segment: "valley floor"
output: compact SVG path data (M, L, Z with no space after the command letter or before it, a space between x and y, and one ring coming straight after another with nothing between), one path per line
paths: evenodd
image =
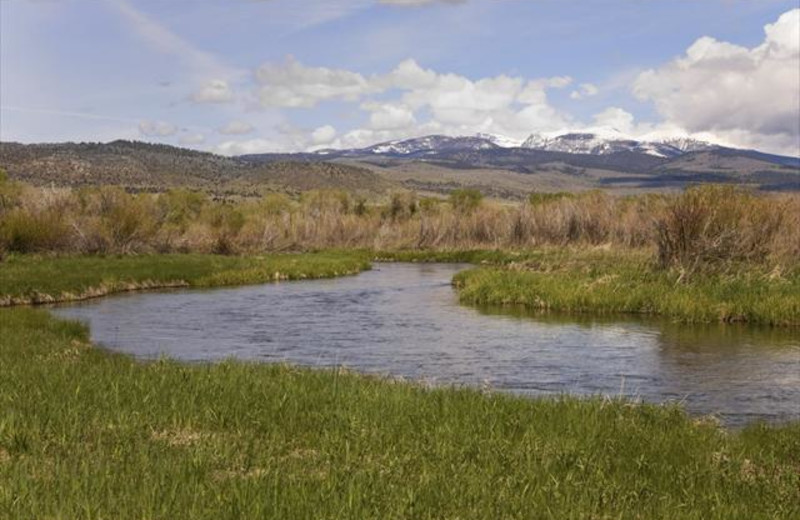
M528 399L458 388L432 388L342 372L238 362L188 365L168 360L142 362L94 348L83 325L54 319L44 309L16 308L0 310L0 518L150 518L154 519L299 518L662 518L666 519L795 518L800 514L800 423L778 426L753 425L739 432L726 431L713 422L689 418L679 407L644 405L609 399ZM370 252L229 258L198 256L99 258L10 258L0 265L0 292L11 303L96 295L148 284L217 285L350 274L369 267ZM495 283L494 276L532 276L531 284L546 283L528 272L558 272L538 253L479 252L438 254L401 253L379 255L396 260L463 260L492 263L459 279L468 302L476 284ZM603 278L607 271L588 272L562 264L562 270ZM507 279L498 294L506 294L518 283ZM605 270L619 263L610 258Z

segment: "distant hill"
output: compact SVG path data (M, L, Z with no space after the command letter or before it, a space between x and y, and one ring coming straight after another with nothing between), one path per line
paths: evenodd
M595 187L629 191L680 189L694 183L736 183L767 190L800 190L800 159L762 153L757 151L728 148L690 139L677 139L648 142L584 133L573 133L550 138L533 135L520 146L498 145L502 140L495 136L483 137L478 136L464 137L431 136L384 143L361 149L323 150L313 153L248 155L240 159L257 164L291 160L314 161L344 161L350 164L368 165L392 179L391 171L402 166L405 182L419 189L421 180L408 176L410 165L418 164L420 170L432 171L421 166L432 165L448 170L498 170L533 176L527 184L536 187L536 177L548 175L545 185L554 184L567 189L587 189ZM560 180L553 177L561 174Z
M272 191L293 193L322 188L339 188L378 196L403 187L427 194L446 194L458 187L476 188L491 196L511 199L522 198L532 191L575 191L602 188L624 193L681 189L696 183L733 183L765 190L800 191L800 161L794 158L707 145L697 142L664 142L659 154L640 143L616 141L604 146L596 138L570 134L559 142L547 144L551 149L580 144L585 154L532 147L511 146L495 136L452 137L436 136L376 145L365 149L327 150L314 153L268 154L228 157L169 146L136 142L36 144L0 143L0 164L12 177L32 184L64 186L117 185L136 191L159 191L180 186L197 189L221 196L256 196Z
M36 185L74 186L115 185L138 191L158 191L178 187L188 187L219 195L256 195L270 191L298 192L323 188L341 188L381 193L391 187L389 182L368 169L347 165L316 161L312 162L298 161L286 162L274 161L258 164L238 159L164 145L125 141L115 141L107 144L93 143L31 144L0 143L0 167L5 168L11 177Z

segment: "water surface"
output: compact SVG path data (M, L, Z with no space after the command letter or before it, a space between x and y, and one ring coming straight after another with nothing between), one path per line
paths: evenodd
M534 316L508 309L478 309L459 305L450 281L453 275L466 266L449 264L376 264L373 270L354 277L219 289L127 294L54 308L56 315L88 321L94 341L112 349L148 359L163 355L187 361L211 361L232 357L270 362L288 362L311 366L345 366L361 371L426 380L431 382L481 385L531 395L564 393L618 395L654 402L680 401L694 414L716 414L728 424L739 425L754 419L777 421L800 419L800 332L735 326L682 326L663 322L623 319L559 318Z

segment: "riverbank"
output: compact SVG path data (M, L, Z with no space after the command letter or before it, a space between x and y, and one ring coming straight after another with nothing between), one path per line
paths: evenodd
M78 301L126 291L181 287L204 287L254 284L275 281L326 278L356 274L371 267L367 256L361 253L334 252L336 253L275 254L244 257L194 254L123 256L76 256L54 257L21 255L9 257L0 264L0 306Z
M434 251L398 251L336 250L317 253L271 254L245 257L195 254L123 256L74 256L58 257L19 255L7 258L0 266L0 306L77 301L125 291L177 287L203 287L254 284L272 281L324 278L356 274L370 267L372 261L384 261L470 263L477 267L458 274L453 281L462 303L473 305L514 306L534 311L602 315L643 315L661 317L680 323L740 323L784 327L800 327L800 268L767 270L754 264L743 264L726 272L696 273L685 279L680 271L659 269L652 262L652 252L644 249L551 248L522 251L474 250Z
M665 318L678 323L742 323L780 327L800 327L800 268L766 268L753 263L741 263L723 271L696 272L689 276L679 270L658 268L654 263L652 251L646 249L562 248L550 247L520 251L475 250L471 251L404 251L372 253L378 260L417 262L459 262L475 264L475 268L459 273L453 280L461 302L468 305L512 306L536 312L556 312L569 315L640 315Z
M644 251L575 250L551 249L520 254L516 259L505 255L499 265L485 266L459 273L454 280L461 302L466 304L518 306L535 311L552 311L571 314L624 314L658 316L682 323L711 323L718 322L790 327L800 327L800 270L794 269L784 272L775 269L767 270L751 264L740 265L725 272L696 273L685 279L682 272L655 268L649 254Z
M315 371L283 366L229 362L211 365L186 365L166 360L145 363L93 348L83 325L56 320L43 310L20 308L0 311L0 517L17 518L528 518L534 510L540 518L795 518L800 511L800 424L771 427L755 425L733 434L710 422L693 420L676 406L635 405L617 400L528 399L464 389L433 389L338 371Z

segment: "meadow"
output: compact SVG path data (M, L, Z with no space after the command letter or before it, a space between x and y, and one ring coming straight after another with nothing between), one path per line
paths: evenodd
M104 519L109 518L187 519L262 518L648 518L659 519L795 518L800 512L800 424L772 425L754 424L741 431L726 431L715 420L689 417L678 405L639 404L620 399L568 397L529 399L469 388L439 387L328 370L228 361L216 364L184 364L166 359L145 362L92 347L84 325L55 319L44 310L19 307L0 310L0 518ZM605 283L608 270L628 275L681 277L677 269L659 267L649 249L574 246L518 250L411 250L397 251L345 250L300 254L211 255L205 253L96 255L11 253L0 264L0 294L8 304L33 303L101 296L118 291L171 286L212 286L347 275L369 268L371 258L411 261L469 261L479 266L457 277L465 302L473 298L485 275L502 277L487 284L502 294L547 282L557 296L568 299L582 292L564 293L565 284ZM683 291L696 286L718 295L702 284L712 276L732 276L734 263L707 265L676 285ZM796 292L779 293L787 275L781 274L766 289L796 301ZM523 284L506 277L533 276ZM768 268L750 261L745 268Z
M636 404L614 399L527 399L463 388L428 388L417 384L357 375L339 370L316 370L230 361L217 364L183 364L167 360L141 362L92 347L83 325L54 319L43 310L16 308L0 310L0 517L72 519L137 518L159 519L310 518L506 518L791 519L800 513L800 424L768 427L757 423L739 432L724 431L714 421L689 418L679 407Z

